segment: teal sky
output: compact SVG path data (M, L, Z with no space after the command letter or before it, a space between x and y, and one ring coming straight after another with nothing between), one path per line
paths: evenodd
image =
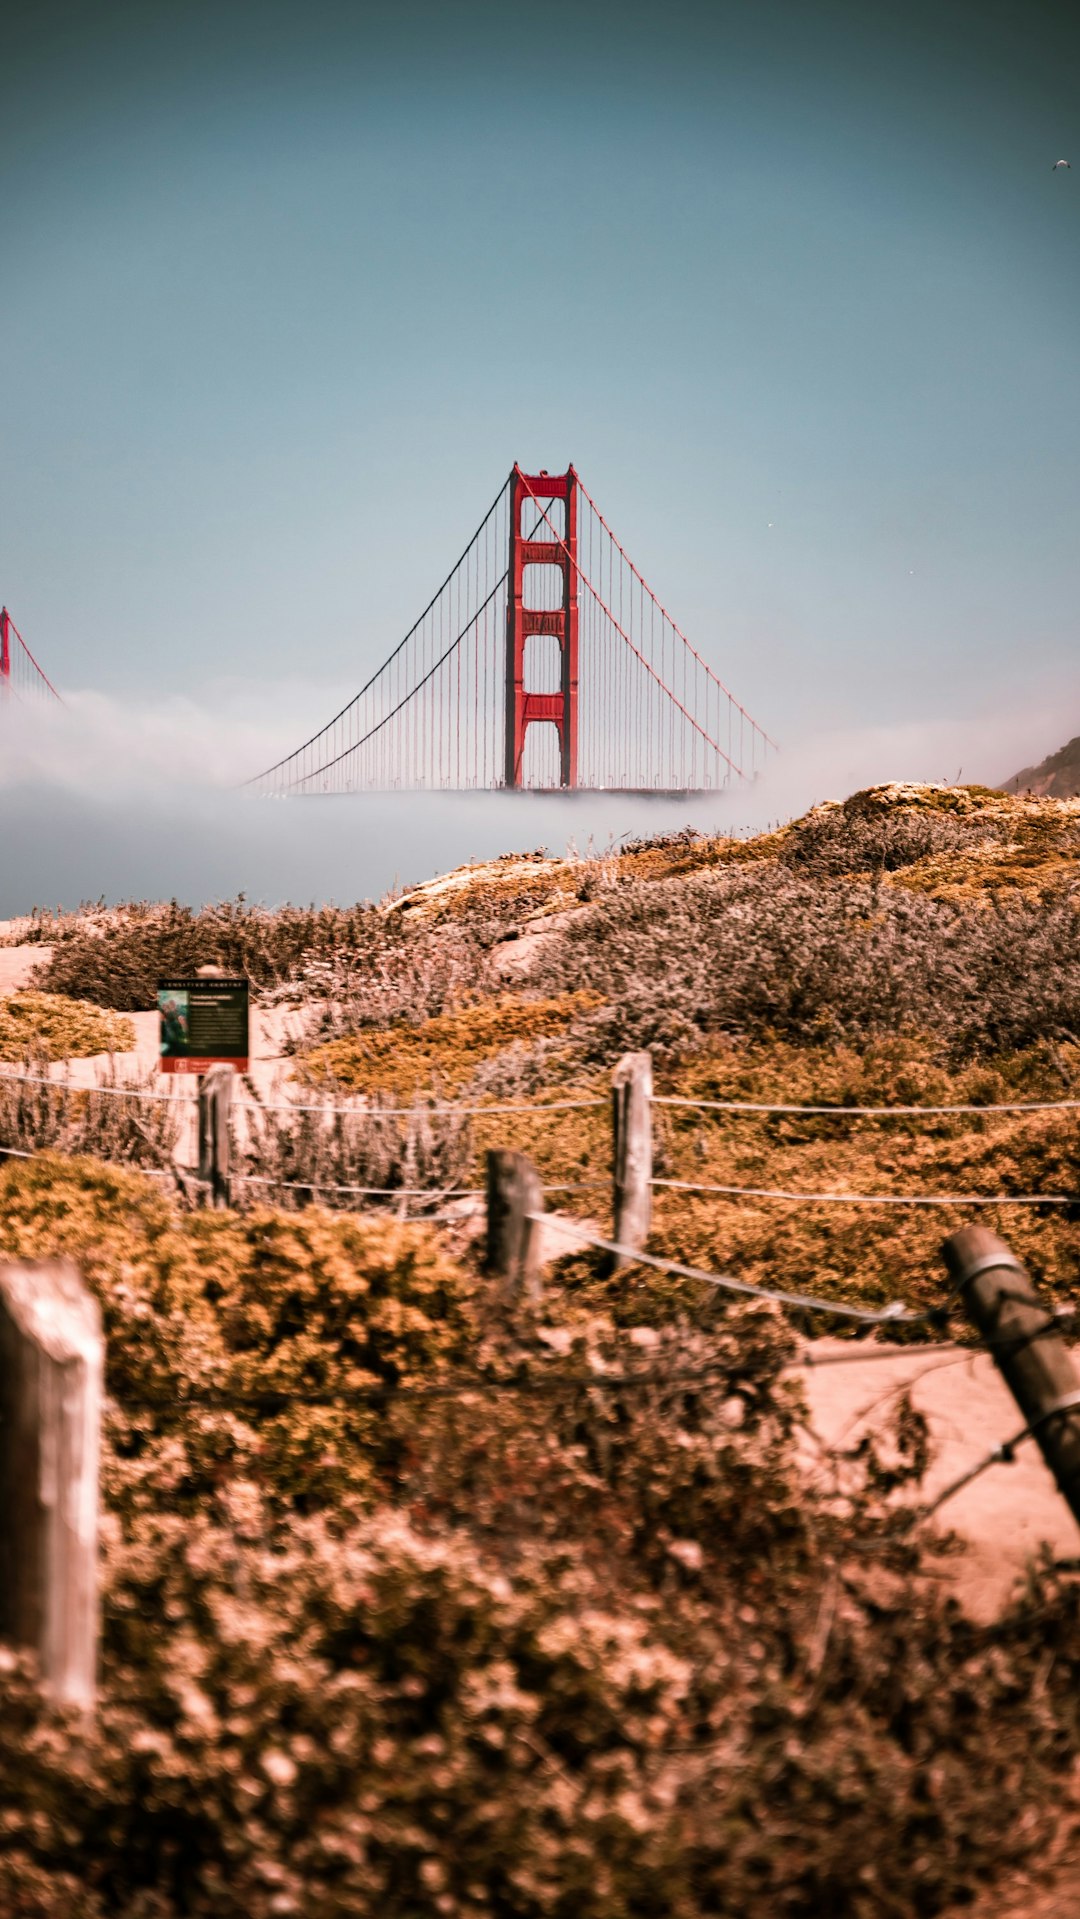
M577 466L615 529L698 647L769 730L796 753L832 731L982 720L995 739L1017 717L1017 763L1080 729L1076 628L1080 581L1080 19L1051 5L745 5L345 6L16 6L7 38L0 132L0 593L57 683L147 705L173 696L249 710L273 748L325 716L392 648L461 548L510 465Z

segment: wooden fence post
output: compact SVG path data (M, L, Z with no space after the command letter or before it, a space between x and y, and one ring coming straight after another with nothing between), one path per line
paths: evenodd
M234 1078L233 1068L219 1063L200 1076L198 1097L199 1161L199 1178L209 1189L212 1204L217 1207L227 1207L229 1203L230 1139L229 1112Z
M1055 1316L1039 1302L1026 1270L1004 1242L988 1228L973 1224L960 1230L944 1242L942 1253L948 1272L959 1291L969 1317L982 1334L1020 1410L1076 1519L1080 1522L1080 1380L1061 1337L1049 1332ZM1058 1413L1062 1402L1073 1402Z
M650 1230L652 1206L652 1062L648 1051L625 1055L614 1070L612 1081L613 1140L613 1240L634 1250L643 1250ZM613 1254L612 1265L616 1271L629 1262Z
M534 1304L540 1299L540 1230L528 1216L544 1212L543 1186L537 1169L527 1155L511 1150L489 1150L486 1157L487 1183L487 1229L485 1267L490 1274L502 1280L509 1300L517 1302L523 1295Z
M97 1567L100 1423L105 1349L99 1308L70 1261L0 1264L0 1635L37 1653L43 1685L59 1702L90 1708L95 1696L98 1629Z

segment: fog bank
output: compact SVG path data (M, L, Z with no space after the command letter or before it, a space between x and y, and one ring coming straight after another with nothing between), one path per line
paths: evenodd
M613 794L420 793L264 799L238 782L294 744L304 720L299 689L276 686L256 690L225 686L203 705L186 698L146 707L93 694L72 694L63 708L0 713L0 794L4 823L0 869L0 917L16 916L35 905L72 907L84 900L175 897L192 905L239 893L268 904L376 897L472 859L543 846L556 853L679 828L751 832L869 784L896 779L998 782L1063 743L1070 721L1045 710L917 725L864 727L818 735L781 752L761 780L714 795L658 800ZM325 716L328 690L321 689L317 710Z

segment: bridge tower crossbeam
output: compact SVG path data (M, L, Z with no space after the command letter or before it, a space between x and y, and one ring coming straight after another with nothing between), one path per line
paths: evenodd
M505 760L505 785L514 790L522 785L527 728L536 723L554 723L559 737L560 787L570 790L578 785L578 652L577 475L572 465L563 475L526 475L516 463L510 479L509 558L507 593ZM551 692L530 691L526 685L527 640L534 635L548 635L559 642L559 690ZM561 605L545 609L526 605L526 569L532 566L555 567L562 575ZM554 536L549 502L565 502L565 518L561 537ZM526 534L522 515L530 500L537 503L534 526Z

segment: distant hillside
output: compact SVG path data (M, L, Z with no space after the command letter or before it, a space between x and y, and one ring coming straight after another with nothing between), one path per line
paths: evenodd
M1024 769L1003 783L1003 790L1010 792L1029 792L1036 795L1057 798L1070 798L1080 795L1080 737L1076 737L1037 766Z

